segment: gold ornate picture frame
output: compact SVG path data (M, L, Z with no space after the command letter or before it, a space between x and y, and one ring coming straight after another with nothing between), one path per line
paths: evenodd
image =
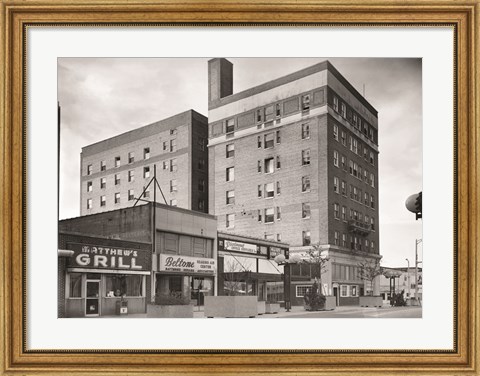
M0 227L3 255L0 259L1 271L1 323L2 343L1 372L6 375L55 374L206 374L296 374L403 374L407 372L417 374L479 374L479 359L478 355L480 298L478 280L478 169L479 120L480 103L478 99L480 0L452 1L448 0L395 2L386 0L350 2L317 1L233 2L221 0L209 2L135 1L17 1L1 1L2 39L1 134L1 201L2 223ZM455 37L454 59L455 179L455 260L454 349L450 351L434 350L256 350L129 350L28 350L26 346L28 331L26 316L26 203L27 198L26 163L27 144L26 131L26 33L28 26L76 25L81 26L192 25L241 27L251 25L274 25L282 26L319 25L371 27L444 26L453 28Z

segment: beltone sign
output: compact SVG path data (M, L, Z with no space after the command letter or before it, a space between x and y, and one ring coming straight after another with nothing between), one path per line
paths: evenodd
M158 270L162 272L178 272L183 273L206 274L215 274L216 270L216 260L211 258L200 258L184 256L160 254L159 261L159 266Z
M68 249L73 250L74 254L68 261L70 267L77 268L100 269L112 269L138 271L150 270L148 252L143 250L139 250L115 247L111 247L79 244L68 244Z
M253 244L239 242L228 240L224 240L224 249L232 251L243 252L248 253L257 254L257 246Z

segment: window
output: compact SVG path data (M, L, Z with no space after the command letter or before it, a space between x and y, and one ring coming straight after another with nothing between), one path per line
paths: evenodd
M365 247L368 251L368 249L370 245L370 243L368 239L365 239Z
M342 155L341 158L341 166L343 170L346 170L346 157Z
M226 227L229 228L233 228L235 223L235 214L227 214L226 217Z
M120 176L120 174L115 174L114 178L115 184L115 185L119 185L121 181Z
M346 118L346 106L342 101L341 106L341 116L344 118Z
M364 153L364 159L367 160L368 158L368 153L367 148L364 147L363 149Z
M149 147L145 147L143 153L144 159L149 159L150 157L150 149Z
M334 177L333 180L333 189L335 193L339 193L339 179L336 177Z
M346 221L347 219L347 210L346 206L342 206L342 220Z
M343 247L347 247L347 239L346 234L343 233L342 236L342 245Z
M353 113L353 123L356 128L357 122L357 114Z
M121 158L122 157L118 156L116 158L115 156L114 163L114 164L116 168L120 167L121 163Z
M358 140L354 138L353 141L353 152L356 154L358 154Z
M170 192L177 192L177 181L176 179L172 179L171 181L170 179Z
M170 130L170 135L176 135L177 133L177 129L175 128L171 129Z
M170 152L175 152L177 150L176 147L176 139L171 139L170 142Z
M306 150L302 150L302 165L310 165L310 150L308 149Z
M370 173L370 185L373 187L375 187L375 181L374 174L372 173Z
M335 219L339 219L340 215L339 203L338 205L338 203L334 203L334 217Z
M281 168L281 165L280 156L276 156L276 168L279 169Z
M352 176L353 174L353 162L351 159L349 162L349 172Z
M274 158L272 157L270 158L266 158L264 161L265 169L265 173L273 173L274 171Z
M274 183L268 183L264 185L265 194L265 198L269 198L274 197Z
M261 136L257 136L257 148L262 148L262 138Z
M201 151L205 151L205 139L202 138L198 138L197 143L198 146Z
M279 232L277 235L277 242L281 242L281 235Z
M370 162L373 166L375 164L374 157L374 156L373 152L370 152Z
M373 241L372 240L370 245L371 247L371 251L374 251L375 249L375 242Z
M235 202L235 191L233 190L231 190L226 192L226 204L234 204Z
M271 148L274 146L274 133L269 133L264 135L264 149ZM260 148L261 146L261 140L260 142Z
M302 218L305 219L310 218L311 214L310 205L309 203L302 203Z
M227 144L226 147L226 158L234 157L235 153L235 151L234 144Z
M276 208L277 220L281 220L281 208L277 206Z
M259 160L257 162L257 170L260 174L262 171L262 162L263 161Z
M176 172L177 170L177 160L178 159L174 158L170 160L170 172Z
M347 297L348 295L348 286L346 285L342 285L340 286L341 288L341 292L340 290L341 297Z
M90 181L88 182L87 183L87 192L92 192L93 190L93 183L94 182Z
M340 232L336 231L334 233L334 243L335 245L339 245L339 233Z
M198 204L198 209L203 211L205 208L205 201L203 199L199 199Z
M228 119L226 122L226 133L230 133L234 132L235 123L234 119Z
M302 96L302 111L308 111L310 108L310 95L307 94Z
M358 175L358 167L357 163L354 163L353 166L353 174L356 178Z
M128 170L128 182L133 182L134 180L134 170L130 170L129 172Z
M167 170L168 168L168 161L163 161L162 164L163 166L163 170Z
M199 159L198 162L198 169L200 170L204 170L205 168L205 160L203 159Z
M311 242L310 231L308 230L304 231L302 231L302 242L303 246L307 246L311 244Z
M375 207L374 202L374 197L372 194L370 197L370 204L371 208L374 208Z
M145 168L144 166L143 173L143 177L145 178L149 178L150 176L150 168L151 167L147 166Z
M277 103L275 107L276 110L275 111L276 117L280 117L281 115L281 108L280 104Z
M304 297L306 293L307 294L311 287L312 286L305 286L297 285L296 288L296 297Z
M302 139L309 139L310 137L310 131L309 124L302 124Z
M101 161L100 164L100 169L101 171L105 171L106 169L106 163L105 161Z
M120 193L118 192L116 193L115 194L114 199L114 203L116 204L120 203Z
M134 191L135 190L131 189L129 190L128 191L128 201L130 201L134 200Z
M357 295L357 286L350 286L350 293L352 294L349 294L353 297L356 297Z
M346 134L343 130L341 133L341 142L343 146L346 146Z
M310 178L309 176L305 176L303 177L302 178L302 192L309 192L310 190Z
M103 196L100 196L100 206L102 207L106 206L106 198L103 194Z
M128 155L128 163L130 164L134 162L134 152L129 152Z
M170 202L170 206L172 206L176 207L177 205L177 199L171 199Z
M205 180L203 179L199 179L198 184L198 189L200 192L204 192L205 188Z
M81 298L82 284L82 273L70 273L68 274L69 278L69 287L68 291L69 293L68 297L71 298Z
M339 166L338 163L338 151L334 151L333 154L333 162L334 166L338 167Z
M230 168L226 168L226 180L227 182L235 180L234 179L234 167L228 167Z
M266 208L264 213L265 219L265 223L273 223L274 221L274 208Z
M262 110L260 109L259 108L256 112L256 121L258 122L262 122Z
M104 177L100 179L100 188L103 189L106 187L106 178Z
M87 199L87 209L92 209L92 199Z
M88 166L87 164L87 175L91 175L92 173L93 167L90 163Z
M280 181L277 181L276 184L276 191L277 195L280 195L281 193L281 186Z
M353 197L355 201L359 201L358 194L358 192L357 187L353 187Z
M143 195L144 195L144 198L149 198L150 196L150 192L149 190L145 190ZM145 187L143 188L145 189Z
M261 198L262 196L262 185L258 185L257 188L257 197Z
M281 143L281 134L279 130L277 130L276 133L276 143L279 144Z
M334 139L338 141L339 137L338 139L338 127L337 125L333 125L333 135Z
M262 211L260 210L258 210L257 213L258 222L262 222Z
M167 141L164 141L163 144L163 151L166 151L167 149L167 145L168 145Z
M338 112L338 97L334 96L333 99L333 107L335 112Z
M346 196L347 192L346 191L346 183L347 182L343 181L341 183L341 192L343 196Z
M371 227L372 231L375 231L375 220L373 217L370 219L371 223Z
M364 181L367 182L368 180L368 172L365 168L364 173Z

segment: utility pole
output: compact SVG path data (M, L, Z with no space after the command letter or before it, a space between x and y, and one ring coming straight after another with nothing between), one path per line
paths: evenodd
M416 239L415 242L415 300L417 303L419 302L418 297L418 263L419 265L418 256L418 243L419 245L422 241L422 239Z
M407 280L408 294L408 298L411 298L410 289L411 288L410 277L409 269L410 269L409 259L407 258L406 257L407 265Z

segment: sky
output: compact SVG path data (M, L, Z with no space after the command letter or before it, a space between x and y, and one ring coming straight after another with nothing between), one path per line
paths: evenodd
M208 116L208 85L207 58L60 58L58 62L58 98L61 108L60 153L60 219L80 216L80 153L82 147L191 109ZM390 267L407 267L407 257L413 267L415 256L415 240L423 237L421 220L415 222L415 215L406 210L405 201L408 196L422 190L422 59L403 58L328 58L341 74L377 109L379 118L379 208L380 252L383 257L382 265ZM233 64L233 93L238 92L318 63L326 58L228 58Z

